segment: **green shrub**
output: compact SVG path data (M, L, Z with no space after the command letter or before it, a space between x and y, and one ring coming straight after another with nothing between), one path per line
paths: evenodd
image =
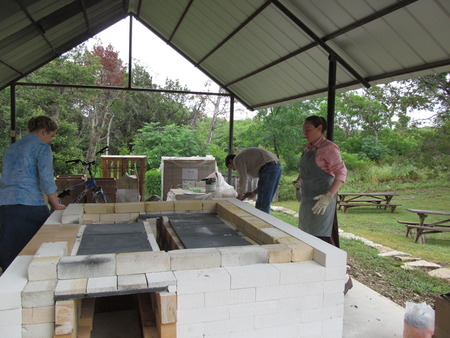
M279 201L283 201L294 200L296 199L295 193L295 189L291 182L296 179L298 175L284 175L284 173L281 177L278 189L278 197Z
M358 154L351 153L341 152L341 156L348 170L351 170L360 169L368 166L372 163L368 160L362 159L359 158Z
M147 198L154 194L160 196L162 199L161 192L161 174L159 170L157 169L151 169L146 172L145 179L145 197Z

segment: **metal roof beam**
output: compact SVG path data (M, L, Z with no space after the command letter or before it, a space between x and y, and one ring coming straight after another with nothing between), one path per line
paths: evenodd
M26 74L22 71L21 71L8 63L0 59L0 63L11 69L19 74L24 75Z
M201 59L195 64L198 66L203 62L234 36L240 31L257 16L267 7L272 3L272 0L268 0L270 1L267 1L253 13L240 25L230 34L218 44L209 52Z
M322 40L324 42L332 39L338 36L346 33L354 29L362 26L368 23L383 17L398 10L410 5L419 0L405 0L392 5L387 7L366 17L356 21L355 22L340 29L334 32L323 37Z
M22 3L21 1L17 1L21 9L22 10L35 28L39 35L43 38L46 43L50 48L53 51L54 55L58 55L57 51L45 35L45 29L40 23L36 22L30 14L27 9ZM43 20L38 20L41 21Z
M397 3L373 14L359 20L336 31L322 37L321 40L325 42L366 24L411 4L419 0L406 0L399 3ZM259 73L274 66L281 63L306 51L319 45L319 41L315 41L288 54L283 57L276 60L268 64L242 76L231 81L224 85L227 87Z
M370 84L352 67L344 60L330 47L318 36L305 24L296 16L277 0L273 0L273 4L283 13L314 40L326 51L331 55L335 56L337 61L351 74L362 83L365 87L369 88Z
M23 82L16 82L15 85L20 86L48 87L68 88L85 89L90 89L113 90L126 91L149 92L160 92L164 93L187 94L203 95L220 96L233 96L228 93L221 93L194 91L173 90L161 89L145 88L125 87L103 86L64 84L37 83Z
M400 70L390 72L368 77L365 79L368 81L377 81L386 79L391 77L410 74L416 72L442 67L450 65L450 59L419 66L407 68ZM303 97L314 96L320 94L324 94L328 91L328 87L323 88L301 94L288 97L281 98L276 100L264 102L255 106L249 107L253 110L263 107L271 106L287 101L291 101L303 98ZM357 85L361 82L355 80L343 83L336 85L336 89L346 88Z
M168 40L169 41L171 41L173 37L176 33L177 32L179 27L187 14L193 2L193 0L190 0L188 4L182 14L180 20L179 19L175 27Z
M87 27L87 31L90 36L91 34L91 27L90 22L88 18L88 15L86 9L86 5L84 0L80 0L80 3L81 5L84 18Z

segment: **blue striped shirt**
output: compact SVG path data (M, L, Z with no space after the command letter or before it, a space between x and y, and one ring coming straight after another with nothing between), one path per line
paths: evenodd
M34 206L47 205L43 195L55 193L57 189L54 179L53 164L53 157L51 147L40 139L37 135L31 134L27 134L20 140L12 144L4 151L2 173L0 181L0 205L17 205L17 204Z

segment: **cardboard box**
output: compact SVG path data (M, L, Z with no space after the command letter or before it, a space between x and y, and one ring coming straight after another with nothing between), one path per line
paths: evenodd
M162 157L161 162L161 191L163 200L167 200L167 194L171 188L191 188L196 186L196 182L200 181L216 171L217 171L216 159L210 155L205 157Z
M116 203L131 202L137 202L141 200L140 196L139 185L139 178L135 175L128 175L126 174L116 180L117 189L116 196Z
M446 293L437 297L435 303L435 331L433 337L436 338L449 338L450 336L450 293Z

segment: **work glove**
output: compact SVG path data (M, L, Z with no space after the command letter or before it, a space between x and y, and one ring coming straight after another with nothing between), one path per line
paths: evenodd
M318 214L323 215L325 212L329 204L333 202L333 197L330 192L325 193L327 194L318 195L312 199L317 200L316 204L312 207L312 210L313 214Z
M292 181L292 185L295 187L296 191L296 197L297 201L301 202L301 182L299 181Z

